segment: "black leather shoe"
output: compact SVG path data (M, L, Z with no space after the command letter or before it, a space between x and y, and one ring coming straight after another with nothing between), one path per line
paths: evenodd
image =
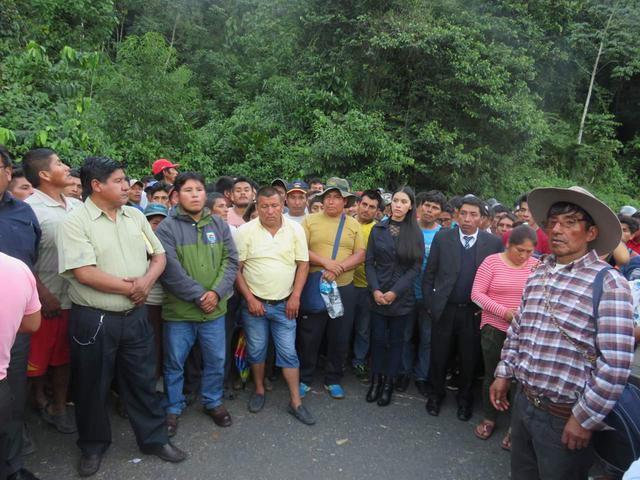
M187 454L170 443L170 442L163 445L157 446L145 446L141 447L141 451L145 454L154 455L165 461L175 463L181 462L187 458Z
M415 385L418 391L422 396L427 397L427 382L423 380L415 380Z
M33 473L26 469L22 468L7 477L7 480L40 480Z
M366 401L370 403L376 402L380 397L381 392L383 383L382 384L382 379L381 375L374 375L371 380L371 384L369 388L368 392L366 396Z
M399 375L395 383L395 389L399 392L405 392L408 388L410 381L410 376L408 375Z
M82 477L88 477L93 475L98 472L101 462L102 458L102 454L82 454L79 461L78 468L78 474Z
M385 379L380 397L377 402L377 406L387 406L390 404L394 388L394 384L393 380L387 380Z
M460 405L458 408L457 414L457 418L461 421L467 421L471 418L472 414L472 408L468 406L464 405Z
M438 416L440 411L440 402L435 398L432 397L427 399L426 408L427 411L429 415L434 416Z

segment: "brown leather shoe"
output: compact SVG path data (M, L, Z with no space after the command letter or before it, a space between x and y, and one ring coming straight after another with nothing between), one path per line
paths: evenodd
M221 427L228 427L232 425L232 421L231 417L229 413L226 409L224 405L221 405L212 409L205 409L205 413L210 416L213 420L215 424Z

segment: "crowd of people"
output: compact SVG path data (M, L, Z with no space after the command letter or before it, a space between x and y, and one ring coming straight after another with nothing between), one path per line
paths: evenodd
M302 402L318 378L331 399L345 398L344 375L348 368L368 389L364 401L386 407L413 382L418 393L424 395L427 415L438 416L448 392L455 392L458 420L467 422L474 414L474 382L482 376L482 418L472 430L481 441L492 437L500 411L511 411L511 428L502 436L502 448L510 450L512 479L586 479L595 458L591 438L615 404L630 376L635 346L632 296L627 279L640 277L640 214L628 205L618 215L583 188L538 188L518 198L514 208L470 194L448 198L437 189L417 193L405 186L389 193L377 187L355 192L347 179L275 180L261 187L248 177L223 176L210 184L199 172L179 172L180 165L165 159L155 160L150 177L128 178L123 164L106 157L87 157L79 169L71 169L53 150L42 148L27 151L18 167L5 147L0 146L0 451L0 480L37 478L22 466L22 456L32 443L23 413L31 402L45 421L62 434L77 434L80 453L77 472L83 477L95 475L112 440L108 404L115 393L120 414L129 418L141 452L179 463L189 456L171 443L184 409L200 397L203 411L220 428L230 427L234 421L224 402L226 389L244 388L248 374L232 359L243 346L254 386L246 408L255 415L263 410L275 375L284 378L289 394L288 413L307 426L320 421ZM602 300L593 315L592 291L602 281Z

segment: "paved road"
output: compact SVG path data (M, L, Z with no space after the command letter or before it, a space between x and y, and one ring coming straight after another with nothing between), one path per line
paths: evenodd
M140 453L127 421L112 415L113 444L105 456L97 479L168 479L232 479L236 480L281 479L380 479L497 480L509 478L509 454L500 448L500 440L505 430L503 418L494 437L484 442L474 436L472 430L480 415L479 409L469 422L460 422L455 415L455 402L450 395L437 419L426 414L425 402L412 385L406 394L395 394L393 405L383 408L364 402L366 388L349 375L344 383L347 397L341 401L332 400L317 384L304 401L319 421L312 427L305 426L286 413L287 397L283 381L275 381L273 392L268 395L265 409L258 414L250 414L245 407L250 391L239 392L236 399L225 401L235 423L231 428L220 429L194 404L181 417L180 429L173 442L191 454L183 464L173 465ZM77 478L75 468L79 453L75 445L75 435L60 435L34 417L29 422L39 451L25 458L27 467L44 480Z

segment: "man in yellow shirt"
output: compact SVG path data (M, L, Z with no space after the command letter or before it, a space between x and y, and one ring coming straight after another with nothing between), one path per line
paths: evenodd
M276 366L280 367L289 389L291 399L288 410L295 418L308 425L314 424L315 420L309 411L302 405L299 392L299 362L295 347L296 333L296 320L300 304L300 298L309 269L307 244L304 231L296 222L283 216L283 201L276 188L267 186L260 189L257 194L257 204L258 218L242 226L238 231L235 239L239 254L240 266L236 282L239 291L244 298L242 309L243 325L247 341L247 355L252 371L256 388L249 401L249 412L256 413L264 408L265 398L264 376L266 356L270 330L275 344Z
M354 283L356 294L356 302L354 316L354 325L355 333L352 366L357 377L361 381L369 381L369 375L366 362L366 357L369 350L370 336L370 321L369 308L370 294L365 273L365 266L363 262L356 269L354 275ZM365 190L362 195L357 206L356 219L360 225L366 250L369 236L374 225L376 215L382 204L382 198L378 190Z
M353 284L354 271L356 267L364 262L365 250L361 227L355 219L345 215L343 229L339 239L336 257L332 260L332 254L340 222L343 215L346 199L354 196L349 191L349 184L345 179L332 178L327 181L325 189L322 195L324 212L305 216L303 223L309 249L310 272L323 271L322 277L328 281L336 281L344 308L344 315L331 319L326 311L315 313L305 313L305 305L301 305L302 314L299 319L298 332L298 352L301 364L300 373L301 378L300 393L303 398L308 390L313 378L320 344L326 332L328 352L325 368L325 388L333 398L339 399L344 398L344 392L340 384L343 374L343 367L347 356L355 306L355 288Z

